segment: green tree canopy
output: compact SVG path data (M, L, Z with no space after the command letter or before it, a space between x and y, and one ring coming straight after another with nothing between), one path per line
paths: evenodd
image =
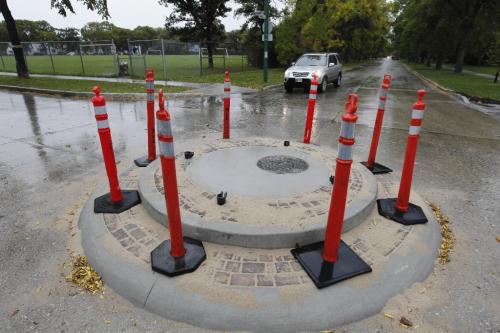
M294 8L290 15L287 15L276 30L276 46L280 62L285 63L289 62L304 52L316 52L335 51L340 53L347 60L363 59L382 55L385 51L389 29L388 8L384 0L319 0L301 1L297 0Z

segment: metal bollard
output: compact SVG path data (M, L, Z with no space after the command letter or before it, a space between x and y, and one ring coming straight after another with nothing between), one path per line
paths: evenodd
M383 82L380 90L379 97L379 103L374 128L369 154L367 162L360 162L364 165L374 174L382 174L392 172L392 169L380 164L375 162L376 155L382 126L386 103L388 90L391 82L391 75L384 75Z
M100 95L101 90L97 85L93 89L95 95L92 99L95 114L105 167L109 182L110 192L104 195L99 197L94 200L94 213L120 213L127 210L141 202L138 191L130 190L121 190L118 178L117 170L113 148L110 128L109 127L108 116L106 108L106 102L104 97Z
M413 108L411 118L403 168L399 189L398 198L379 199L377 202L379 214L383 216L405 225L423 224L428 221L423 211L420 207L409 202L414 165L420 130L425 109L425 105L423 98L426 92L425 90L418 90L418 101L413 104Z
M309 144L310 142L312 131L312 127L315 109L315 106L317 94L317 80L316 75L313 75L313 80L312 78L309 94L308 106L306 120L303 143Z
M150 163L156 159L155 128L154 101L154 72L151 68L146 71L146 80L147 102L147 122L148 144L148 155L134 160L134 163L139 167L147 167Z
M224 97L223 101L224 105L223 126L223 138L225 139L229 139L230 137L230 100L231 84L229 75L229 71L227 68L225 72L224 89Z
M202 242L187 237L183 237L176 174L175 158L172 131L169 112L164 108L164 102L163 91L159 90L159 109L156 114L157 120L157 127L160 157L164 187L166 207L170 233L170 239L163 242L151 252L151 259L152 269L157 272L170 276L174 276L191 272L197 269L202 262L207 258L204 249Z
M291 251L318 288L322 288L349 278L366 273L371 272L371 268L346 244L341 240L341 236L352 160L352 147L355 142L354 138L357 106L357 94L350 94L346 106L346 112L342 117L342 122L339 143L338 156L336 160L335 179L333 187L327 224L324 241L319 242L297 248Z

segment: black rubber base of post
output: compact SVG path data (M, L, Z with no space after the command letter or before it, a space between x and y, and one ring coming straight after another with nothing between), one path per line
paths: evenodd
M121 191L123 198L121 202L115 203L111 201L111 197L110 193L108 193L95 199L94 202L94 213L114 213L116 214L121 213L131 208L136 205L141 203L141 200L138 191L134 190L123 190Z
M324 241L315 243L290 250L312 280L318 289L320 289L350 278L372 271L371 267L365 262L346 244L342 241L340 242L337 261L333 263L325 261L322 256Z
M385 166L375 162L372 168L368 167L367 162L361 162L362 166L363 165L374 174L383 174L392 172L393 170Z
M147 155L145 156L144 156L134 160L134 163L139 167L147 167L150 163L154 161L155 160L149 160Z
M185 253L184 257L179 258L175 258L170 254L171 250L171 241L167 240L163 242L151 252L151 260L152 270L170 277L188 273L195 271L206 258L206 254L202 242L187 237L183 237L184 243Z
M378 211L380 215L399 223L405 225L425 224L428 221L421 207L418 206L411 203L409 203L409 208L407 212L401 212L396 209L396 198L390 198L386 199L378 199L377 202Z

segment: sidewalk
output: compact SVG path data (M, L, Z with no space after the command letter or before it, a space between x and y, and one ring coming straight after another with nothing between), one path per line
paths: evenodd
M183 92L183 94L192 95L203 95L210 96L223 94L223 90L224 86L223 81L223 76L221 73L221 83L201 83L187 82L173 81L155 80L155 84L174 86L190 87L194 89ZM31 77L64 79L71 80L90 80L111 82L124 83L135 83L144 84L144 80L125 78L95 77L79 76L54 75L49 74L30 74ZM246 88L233 85L231 87L231 93L253 93L258 91L256 89ZM16 76L16 73L8 72L0 72L0 75L12 76Z

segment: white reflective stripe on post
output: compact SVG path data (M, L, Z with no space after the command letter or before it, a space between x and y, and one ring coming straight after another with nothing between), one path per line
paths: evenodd
M158 135L167 136L172 136L172 131L170 121L160 120L158 120L157 123L157 129Z
M424 110L413 109L412 112L411 118L414 119L423 119L424 111Z
M352 139L354 138L355 128L355 123L351 123L343 121L341 125L341 131L340 136L345 138L348 139Z
M146 88L149 89L154 89L154 82L152 81L146 81Z
M388 89L381 88L379 94L379 96L386 97L387 97L387 91Z
M315 84L311 85L310 90L311 91L315 91L316 93L317 89L317 85L313 85Z
M94 107L95 115L102 115L107 113L106 108L105 106L96 106Z
M379 109L385 109L385 100L380 99L379 101L378 108Z
M174 157L174 149L173 142L166 142L159 140L159 149L160 155L167 157Z
M147 95L147 100L150 101L154 100L154 93L152 92L148 92Z
M230 97L230 92L229 91L225 91L224 94L224 99L229 99Z
M109 128L109 126L108 119L104 119L106 120L97 120L97 125L98 129Z
M420 130L420 126L410 126L409 130L409 134L411 135L415 135L419 134Z
M225 89L229 88L230 90L231 84L230 82L224 82L224 89Z
M309 100L310 99L316 100L317 94L310 94L309 96Z
M338 158L342 160L352 160L352 149L353 145L345 145L341 143L339 143L338 150Z

